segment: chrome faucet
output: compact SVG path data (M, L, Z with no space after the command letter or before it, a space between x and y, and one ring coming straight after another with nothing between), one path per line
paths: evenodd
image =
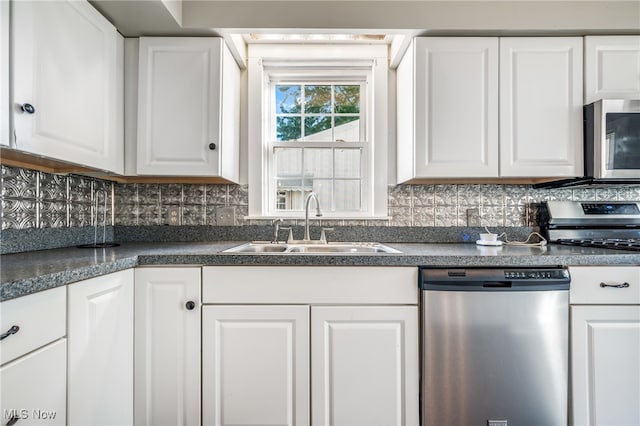
M315 199L316 207L316 217L321 217L322 215L318 198L317 194L315 192L311 192L306 196L305 207L305 224L303 241L311 241L309 230L309 209L311 198Z

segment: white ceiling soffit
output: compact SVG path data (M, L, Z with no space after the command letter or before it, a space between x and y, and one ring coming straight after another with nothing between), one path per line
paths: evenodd
M460 0L341 0L161 0L89 0L126 36L153 35L219 35L223 32L243 33L262 30L282 29L375 31L394 30L420 30L425 34L443 35L452 34L464 35L481 34L530 34L640 34L640 0Z

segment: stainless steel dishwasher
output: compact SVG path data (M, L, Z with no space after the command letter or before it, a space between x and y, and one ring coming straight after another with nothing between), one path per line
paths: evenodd
M423 267L420 272L422 330L421 341L421 406L422 426L466 426L471 425L494 426L551 426L568 425L568 362L569 270L561 267L531 268L436 268Z

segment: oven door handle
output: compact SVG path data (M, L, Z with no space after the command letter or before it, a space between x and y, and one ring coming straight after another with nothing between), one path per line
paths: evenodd
M608 288L606 287L613 288L626 288L630 287L630 283L626 282L619 284L608 284L604 282L601 282L600 285L601 288Z

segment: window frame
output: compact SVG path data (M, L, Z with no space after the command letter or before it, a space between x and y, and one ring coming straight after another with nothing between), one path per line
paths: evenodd
M365 90L361 92L361 132L364 132L360 142L343 142L345 147L361 148L361 199L362 211L331 211L323 206L324 219L387 219L387 157L388 71L387 46L373 45L261 45L248 45L248 137L249 219L267 219L277 217L299 219L304 217L304 210L285 211L276 209L277 197L275 185L275 176L272 151L274 144L310 148L317 146L337 148L337 142L324 142L302 141L292 143L275 141L275 85L287 82L340 84L361 81ZM255 126L250 123L262 123Z

